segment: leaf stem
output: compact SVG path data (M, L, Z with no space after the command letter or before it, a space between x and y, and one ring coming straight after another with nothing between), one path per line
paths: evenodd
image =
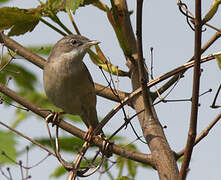
M42 22L54 30L60 34L64 36L68 35L64 33L64 32L57 28L53 25L46 21L42 18L40 18L41 23Z

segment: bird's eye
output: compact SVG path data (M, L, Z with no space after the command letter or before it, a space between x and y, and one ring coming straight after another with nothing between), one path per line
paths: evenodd
M73 39L71 39L70 42L72 45L76 45L77 44L77 40Z

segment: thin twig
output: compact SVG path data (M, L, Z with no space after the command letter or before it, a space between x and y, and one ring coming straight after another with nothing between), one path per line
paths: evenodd
M137 9L136 22L137 22L136 26L137 30L136 31L137 39L138 57L138 63L139 75L140 87L141 85L143 99L145 112L149 112L150 114L148 115L152 118L150 119L154 119L152 111L150 107L151 107L150 100L149 102L150 95L149 90L147 86L147 82L148 82L147 76L144 65L143 51L142 42L142 16L143 0L137 0Z
M68 35L66 34L62 31L48 22L46 21L42 18L40 18L40 21L48 26L60 34L64 36Z
M76 24L70 11L70 9L66 8L67 13L72 24L75 30L78 35L82 35L81 34Z
M162 87L158 90L160 94L161 94L166 91L170 86L171 88L171 85L175 83L180 76L181 78L186 71L184 69L184 71L177 75L176 75L171 79L163 85L162 86ZM201 54L203 54L215 41L221 37L221 33L217 32L203 45L203 46L201 50ZM188 62L190 62L194 60L194 56L190 58ZM155 93L153 94L155 98L157 97L157 93ZM220 28L219 30L221 30Z
M218 114L217 114L213 121L201 132L195 140L194 145L194 146L196 145L209 134L210 131L221 118L221 112ZM177 153L176 154L176 159L178 159L184 155L185 149L182 150Z
M200 68L201 48L201 41L202 29L201 8L201 0L195 0L195 24L194 22L195 28L195 40L194 45L195 43L194 52L194 58L195 56L194 67L193 83L192 94L192 104L191 111L190 124L189 128L188 137L185 149L184 158L182 162L181 169L179 175L179 180L185 180L187 175L189 164L190 162L193 149L196 135L197 131L197 125L198 107L199 95L200 75Z
M129 123L132 129L132 130L137 138L139 139L139 137L136 132L135 129L130 121L130 120L127 119L126 110L125 112L124 106L121 102L121 100L117 90L115 86L115 85L112 75L111 68L110 68L108 63L106 60L106 64L108 68L109 74L111 81L112 82L108 82L108 80L104 73L102 69L101 70L101 71L109 85L110 89L112 90L114 95L118 98L120 103L122 107L122 110L124 115L125 123L121 126L122 127L118 129L116 133L120 131L125 125L126 128L128 123ZM115 134L114 132L111 137L109 139L113 137ZM113 84L113 88L111 87L111 83ZM140 138L141 142L145 143L147 142L143 142Z
M137 96L142 92L141 88L138 88L126 97L121 101L121 104L116 105L103 119L99 124L97 127L94 131L95 132L99 132L105 125L109 120L109 118L111 118L120 110L121 106L126 104L130 102L133 98ZM172 76L190 68L193 67L194 63L194 61L191 61L163 75L153 80L148 83L147 82L147 87L149 88L162 81ZM201 59L201 63L203 63L209 61L213 59L215 59L216 54L212 54L214 55L207 56ZM221 53L216 53L219 54Z
M177 79L177 80L173 85L173 86L169 91L164 97L158 95L158 96L160 100L152 104L155 105L161 102L165 102L165 99L168 95L169 97L169 94L174 90L172 89L176 89L175 88L178 83L180 79L181 78ZM158 93L156 94L160 94L159 93L157 90Z
M109 140L113 138L123 127L127 126L127 124L131 122L131 120L139 114L143 112L145 110L143 110L139 112L134 115L128 119L127 117L127 121L126 121L113 133L112 134L109 138ZM136 133L136 135L139 140L138 136L139 137ZM145 141L144 143L146 143Z
M213 102L211 106L211 108L217 108L221 107L221 105L216 105L216 101L218 96L221 89L221 83L215 95Z
M12 128L4 123L0 121L0 124L8 129L13 132L22 137L26 139L32 143L38 146L49 153L50 154L51 154L56 157L56 155L51 151L41 144L35 140L32 139L20 132Z
M6 66L11 63L11 62L14 58L15 57L11 57L9 61L6 62L8 63L6 63L0 68L0 72L5 69Z
M150 164L154 166L154 162L152 160L151 155L140 153L137 152L132 150L123 148L114 144L111 144L111 152L132 160L147 164ZM20 104L31 110L31 111L45 119L51 112L39 110L41 109L35 105L17 94L13 91L5 86L1 83L0 84L0 91ZM58 124L58 122L54 123L59 126L59 127L73 135L78 137L82 139L85 137L86 133L78 128L69 123L62 120L60 120ZM92 141L95 145L100 147L101 148L102 148L105 141L101 138L98 136L93 136ZM115 111L116 110L113 110L114 112L112 112L108 115L106 116L114 115Z
M28 162L29 164L29 146L26 146L26 166L27 168L29 166ZM27 179L28 175L28 169L26 169L25 174L26 172L25 176Z
M35 164L29 167L23 166L21 162L22 161L17 162L8 155L7 156L7 152L6 154L4 151L0 153L8 159L15 164L20 166L21 167L25 169L30 169L37 166L47 159L50 155L49 153L41 160Z
M50 17L52 21L53 21L59 25L66 33L70 35L71 34L73 33L60 21L60 20L56 14L52 11L51 12L53 17Z

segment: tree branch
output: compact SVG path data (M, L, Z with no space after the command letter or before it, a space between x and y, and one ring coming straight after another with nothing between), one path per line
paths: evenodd
M176 75L171 79L163 85L158 90L158 92L157 94L157 92L152 93L153 100L154 98L155 100L158 96L158 93L162 94L163 93L175 83L179 78L179 77L183 75L186 71L185 70L179 74ZM201 50L201 54L203 54L215 41L221 37L221 33L220 32L216 32L204 45ZM194 56L191 58L190 58L188 62L190 62L190 61L194 60ZM220 30L221 32L221 29Z
M13 132L18 135L24 138L37 146L49 153L49 154L54 156L55 158L56 156L56 154L47 148L43 145L37 141L31 138L30 138L22 133L9 126L4 123L0 121L0 125L1 125Z
M137 0L137 20L137 28L136 32L137 36L137 40L138 58L138 64L139 80L140 86L142 90L142 94L144 103L144 108L145 112L150 112L149 117L150 115L153 119L154 118L153 115L150 102L149 103L150 95L148 87L147 89L148 76L145 70L144 63L143 53L142 40L142 14L143 0Z
M144 68L144 62L142 46L142 10L143 0L137 0L137 28L136 32L137 36L137 45L138 57L137 61L138 65L138 78L139 86L142 90L142 96L138 98L142 104L136 105L136 110L137 112L140 108L144 108L144 113L140 116L138 116L146 142L147 142L151 152L153 160L156 162L156 168L158 172L159 178L163 180L164 179L177 180L178 174L178 169L174 155L170 148L163 131L163 129L159 121L152 102L152 98L149 91L147 84L148 79L147 78L147 73Z
M201 37L202 29L201 8L201 0L195 0L195 40L194 45L195 43L194 51L194 55L195 59L194 64L193 85L192 94L192 104L191 111L190 124L189 128L188 137L184 154L184 159L183 159L181 168L178 180L185 180L188 170L189 165L191 158L192 153L197 132L197 127L198 107L199 94L200 78L200 68L201 48Z
M111 146L109 150L113 152L114 153L126 158L139 162L146 164L149 164L154 167L155 165L151 157L153 157L150 155L141 153L128 149L119 146L114 144L109 145ZM34 104L25 99L17 94L13 91L5 86L1 83L0 84L0 92L4 93L7 96L13 99L18 103L22 105L36 114L40 116L45 119L50 113L50 112L42 110ZM56 121L55 124L59 126L59 127L73 135L78 137L82 139L84 139L86 132L85 132L74 126L69 123L68 123L63 120L59 120L61 121ZM104 141L101 137L97 136L94 136L92 140L93 143L101 148L103 147Z
M218 113L212 122L201 132L195 140L194 145L194 146L198 144L202 139L208 135L210 131L221 118L221 112L219 113ZM185 149L181 150L180 152L176 153L176 159L178 159L184 155Z

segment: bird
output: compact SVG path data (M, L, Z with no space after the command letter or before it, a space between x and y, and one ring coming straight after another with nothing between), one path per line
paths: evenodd
M88 131L92 131L96 128L99 123L96 108L96 94L93 80L89 71L83 61L84 56L87 53L91 46L99 44L101 42L94 40L90 40L84 36L78 35L66 35L56 43L53 47L46 63L43 70L43 80L45 92L50 101L56 106L62 109L66 113L74 115L79 115L89 130Z

